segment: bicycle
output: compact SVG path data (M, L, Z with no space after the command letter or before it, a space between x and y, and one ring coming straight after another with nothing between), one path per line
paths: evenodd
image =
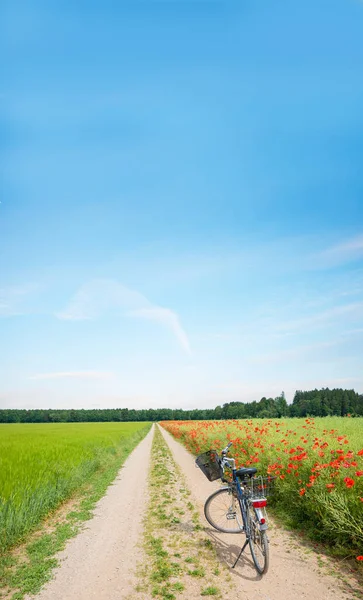
M266 509L267 501L266 497L272 493L275 477L254 477L257 472L257 468L244 468L236 469L235 459L226 457L233 442L230 442L222 451L220 457L217 451L211 450L197 457L196 464L210 481L221 479L226 485L209 496L205 503L204 512L206 519L213 528L220 532L237 534L245 532L246 540L232 568L236 565L247 545L249 545L253 561L258 574L266 574L269 566L269 541L266 533L268 528ZM225 479L225 470L226 466L231 470L232 480Z

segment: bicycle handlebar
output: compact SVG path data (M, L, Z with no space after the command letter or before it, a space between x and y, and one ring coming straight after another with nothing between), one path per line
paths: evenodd
M221 454L224 455L228 453L229 449L233 444L233 442L229 442L227 446L222 450Z

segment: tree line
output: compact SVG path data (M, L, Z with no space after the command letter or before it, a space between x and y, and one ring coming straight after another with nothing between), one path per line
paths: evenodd
M0 423L37 423L78 422L110 422L180 420L214 420L227 419L326 416L332 415L343 416L363 416L363 396L351 390L324 388L320 390L304 391L296 391L292 404L288 405L283 391L277 398L268 398L264 397L260 400L247 403L239 402L232 402L226 403L213 409L194 409L190 410L162 408L158 409L142 409L138 410L125 408L103 409L0 409Z

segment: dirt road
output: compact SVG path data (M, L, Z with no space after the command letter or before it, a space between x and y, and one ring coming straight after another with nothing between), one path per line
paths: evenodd
M137 600L135 568L141 559L142 529L142 520L147 504L148 492L147 483L153 428L128 458L114 483L97 506L94 517L77 537L69 541L66 548L60 555L61 563L53 579L35 599L39 600L88 600L94 598L98 600ZM335 600L354 597L352 589L326 573L327 568L319 566L319 559L298 542L296 537L273 526L270 532L270 552L271 556L269 572L263 578L257 577L248 550L234 570L230 569L232 587L229 596L232 600L290 600L294 599ZM219 484L209 482L195 466L193 457L162 428L163 435L172 452L174 459L185 475L191 494L190 499L199 510L208 535L217 549L219 560L225 564L231 565L241 546L242 536L219 534L208 526L203 515L203 506L206 498Z
M65 549L58 557L61 561L60 567L56 570L54 578L36 598L40 600L89 600L93 598L99 600L120 600L134 593L136 581L134 573L134 569L140 557L139 543L142 539L142 520L147 502L147 479L151 446L154 427L147 435L126 460L113 485L109 487L106 494L97 505L94 518L88 522L84 531L70 541Z

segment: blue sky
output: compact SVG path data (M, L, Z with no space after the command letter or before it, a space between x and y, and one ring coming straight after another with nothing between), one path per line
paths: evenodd
M2 194L0 210L0 406L26 407L207 407L234 400L248 401L284 391L290 401L295 390L324 386L363 389L363 3L357 0L308 0L302 3L260 1L158 0L123 2L21 2L14 0L2 6L5 27L0 42L7 59L2 72L0 137Z

